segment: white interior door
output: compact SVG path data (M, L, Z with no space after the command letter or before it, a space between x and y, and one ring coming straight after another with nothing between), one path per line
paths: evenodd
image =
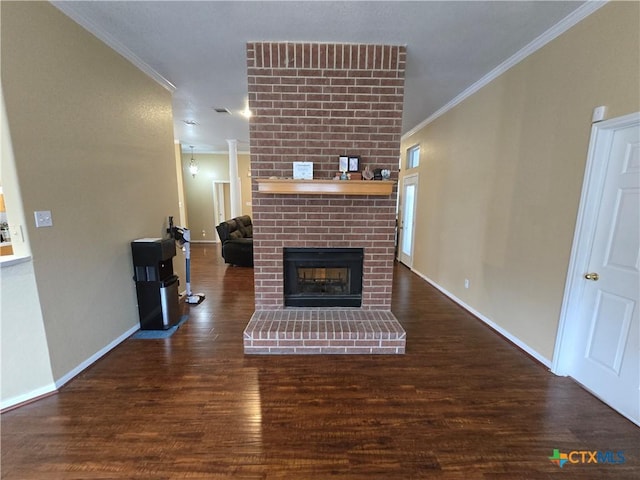
M399 261L410 267L411 267L413 262L413 251L415 232L415 222L418 182L418 174L408 176L404 177L403 182L401 202L402 203L399 230Z
M586 218L582 218L581 235L575 239L577 254L571 276L570 294L566 304L566 331L561 340L561 361L567 373L608 404L640 426L640 337L639 322L640 292L640 114L594 126L589 161L592 169L587 171L586 196L583 196Z

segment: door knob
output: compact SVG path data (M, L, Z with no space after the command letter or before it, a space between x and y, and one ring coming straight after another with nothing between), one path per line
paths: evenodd
M597 273L588 273L584 275L584 278L588 280L598 281L599 279L599 274Z

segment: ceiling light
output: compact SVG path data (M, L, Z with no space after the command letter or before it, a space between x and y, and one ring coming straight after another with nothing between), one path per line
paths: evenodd
M197 122L194 120L189 119L187 120L183 120L184 123L188 125L193 126L197 125Z
M195 179L195 177L199 171L199 167L198 165L195 161L193 155L193 151L194 147L190 145L191 151L191 158L189 166L189 171Z
M222 107L213 107L213 110L218 113L227 114L231 114L230 110L226 108Z
M247 105L244 110L240 112L244 117L248 119L249 118L252 116L252 112Z

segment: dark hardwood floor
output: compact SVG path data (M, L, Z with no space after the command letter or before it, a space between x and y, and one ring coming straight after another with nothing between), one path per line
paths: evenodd
M406 355L356 356L243 356L242 332L253 311L253 270L224 266L215 246L193 246L193 289L207 293L202 305L185 307L191 317L169 340L127 340L52 396L1 415L2 479L324 479L328 478L363 479L640 479L640 429L579 387L570 378L558 378L402 266L396 266L393 311L408 332ZM572 451L623 451L624 464L565 464L562 469L549 460L555 448L566 454Z

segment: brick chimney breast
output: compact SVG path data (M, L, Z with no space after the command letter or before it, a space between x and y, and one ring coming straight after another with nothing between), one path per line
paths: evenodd
M304 195L267 194L259 192L256 179L274 177L291 178L294 160L313 162L314 179L331 179L337 174L339 155L356 155L360 157L360 170L365 167L390 169L392 181L398 178L406 53L405 46L384 45L271 42L249 42L247 48L249 107L253 113L250 122L250 140L254 237L255 311L283 309L283 247L364 248L362 310L390 310L395 249L395 221L397 186L390 196Z

